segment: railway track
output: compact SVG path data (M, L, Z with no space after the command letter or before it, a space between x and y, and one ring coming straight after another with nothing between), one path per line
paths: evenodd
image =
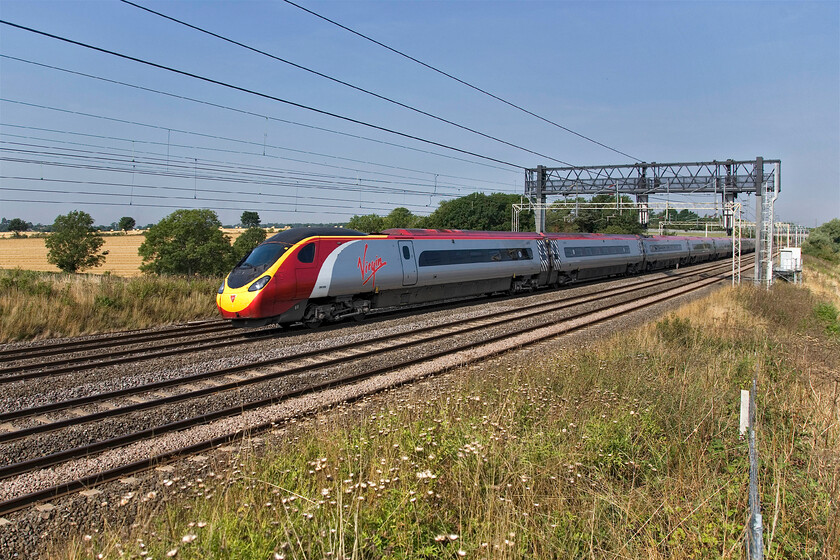
M41 344L36 346L18 347L0 349L0 358L5 362L60 355L76 352L86 351L145 343L181 337L190 337L199 334L221 332L232 329L229 323L223 320L207 320L188 323L161 329L137 331L124 331L96 336L84 341L67 341Z
M163 410L177 403L216 398L214 405L202 404L203 413L124 432L120 435L40 454L0 466L0 481L66 462L244 413L312 393L352 383L460 352L466 352L545 329L547 323L554 329L573 324L583 325L598 322L702 288L726 278L732 265L725 262L691 268L668 277L605 290L601 293L520 305L514 308L367 340L312 350L292 358L286 356L115 391L4 413L0 418L7 431L0 435L0 445L25 447L30 438L42 439L47 434L117 418L128 418L143 411ZM30 504L121 477L184 454L197 452L269 427L265 423L221 435L75 480L37 490L26 495L8 496L0 505L0 516ZM234 405L227 407L219 395L237 395ZM642 293L652 289L664 290L654 295ZM140 419L148 423L148 415Z

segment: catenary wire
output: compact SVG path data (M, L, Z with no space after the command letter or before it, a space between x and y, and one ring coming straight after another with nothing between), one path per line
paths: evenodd
M2 200L6 202L46 204L72 204L106 206L142 207L151 208L178 209L183 209L184 205L171 205L140 203L133 204L129 203L92 201L72 200L57 201L51 200L40 200L24 199L2 198ZM212 209L206 206L200 206L197 208L217 210L231 210L235 211L252 210L254 206L233 206L235 207L225 206L213 205ZM282 212L290 213L323 215L323 210L315 210L295 209L293 210L283 210ZM355 213L347 211L336 210L330 212L333 214L350 216L355 215ZM78 194L70 191L60 192L56 190L56 194ZM0 191L5 190L5 187L0 187ZM313 220L308 223L315 223ZM287 221L285 223L295 223Z
M119 163L126 165L122 170L129 172L141 172L144 165L161 167L187 170L192 173L200 169L205 172L213 171L231 176L237 175L272 178L284 178L298 180L339 180L361 184L361 178L293 170L270 168L262 166L233 165L226 162L219 162L187 156L171 156L166 160L163 153L157 158L138 159L137 155L145 152L133 151L131 158L126 154L50 146L4 140L0 140L0 144L7 144L14 147L0 147L1 151L33 155L80 159L91 162L99 162L103 161ZM414 190L405 187L433 187L430 183L401 182L402 187L388 186L398 184L391 181L366 178L367 183L363 184L366 189L384 193L409 194L428 196L433 193L423 190ZM49 152L41 150L25 150L21 148L39 148L78 153ZM461 186L447 186L446 189L455 189L462 193ZM84 168L97 168L93 163L87 163ZM342 184L336 181L331 184ZM440 192L440 196L448 193ZM201 160L202 166L197 165ZM108 171L115 170L109 167Z
M227 191L201 188L195 191L191 188L183 187L165 187L139 184L119 183L106 183L90 181L63 179L47 179L36 177L28 177L0 175L0 178L9 180L79 185L123 187L132 189L147 190L182 191L193 195L176 195L146 194L130 192L123 193L95 191L69 191L50 189L43 189L28 187L24 188L4 185L0 190L23 192L37 192L55 194L73 194L89 196L121 197L131 199L165 199L215 201L233 203L244 203L264 205L286 207L297 207L303 205L323 208L338 209L350 211L348 204L332 204L310 203L311 200L336 202L335 197L330 198L307 196L288 201L261 201L238 199L229 199L206 196L199 197L196 193L219 194L237 194ZM363 203L354 207L375 210L386 210L390 209L375 201L364 200ZM291 198L287 195L260 193L259 196ZM244 193L250 196L257 196L257 193ZM350 200L339 201L343 203L356 202Z
M50 33L0 19L0 24L5 25L63 42L142 64L244 93L267 99L312 112L391 134L396 135L482 159L521 169L527 169L524 166L431 140L364 121L313 107L247 88L153 62Z
M636 161L641 161L640 159L582 134L504 99L494 94L411 56L337 22L302 6L290 0L283 0L287 3L301 10L375 44L412 61L424 67L442 75L527 114L590 142Z
M5 127L78 136L131 143L132 148L124 148L49 138L37 136L15 134L7 132L0 134L0 138L5 137L44 141L77 146L100 148L140 154L153 155L170 158L180 158L188 160L196 160L227 164L234 164L232 162L212 160L183 155L137 150L133 144L146 144L195 150L218 152L254 156L260 158L276 159L340 170L405 180L404 184L447 189L456 189L459 193L476 187L463 184L456 184L443 181L434 182L420 178L332 165L316 162L267 154L181 144L138 140L108 136L74 132L5 123L0 123L0 127ZM303 173L297 171L250 165L250 168ZM483 181L487 184L502 184L492 181ZM463 179L466 180L481 181L477 179ZM501 192L514 192L501 189ZM359 179L358 175L354 178Z
M235 180L202 175L163 173L143 173L139 171L111 169L97 169L103 171L138 176L151 176L193 180L201 183L216 182L255 185L262 187L281 187L297 189L295 194L287 193L256 192L212 189L195 185L188 187L176 187L168 185L145 185L137 183L119 183L112 181L77 180L69 179L54 179L42 177L26 177L10 175L0 175L1 179L54 182L61 182L102 186L145 188L155 188L163 190L181 190L195 193L202 192L232 194L255 197L268 197L300 198L299 190L304 189L305 199L328 200L337 200L336 193L340 191L352 194L378 192L358 188L352 185L341 186L333 183L323 184L308 182L256 181ZM34 160L23 161L0 156L0 161L9 161L19 163L30 163L43 166L90 170L90 167L85 167ZM361 199L362 197L344 200L348 205L360 202L371 204L385 204L378 200ZM334 194L330 197L316 197L305 189L326 190ZM430 205L411 203L403 201L400 206L428 210ZM420 197L427 198L429 193L418 194L395 192L389 194L399 194L414 198ZM440 199L451 199L457 195L439 195Z
M380 184L367 184L355 179L304 173L292 173L288 175L280 175L234 171L216 167L200 167L188 157L182 162L165 161L148 161L124 158L120 159L100 156L93 152L78 150L78 154L69 154L14 148L0 147L0 151L18 154L29 157L0 157L0 161L6 161L16 163L121 173L125 174L163 177L245 184L322 189L334 191L366 192L370 193L422 197L454 198L462 195L458 193L429 192ZM48 156L70 159L70 162L31 158ZM429 204L419 205L412 206L427 208ZM2 142L19 145L20 143ZM76 163L79 159L84 163Z
M113 193L97 191L89 191L46 189L29 187L25 188L9 186L0 186L0 190L4 191L51 194L68 194L85 196L106 197L129 199L177 200L188 201L235 203L248 203L252 209L257 201L250 200L228 199L223 198L198 196L149 194L136 193L132 194L126 193ZM327 209L332 213L350 214L351 209L341 204L328 204L314 203L307 200L300 200L298 205ZM295 203L282 201L260 201L261 209L266 206L279 207L292 207L291 209L287 208L278 211L290 212L294 211ZM359 205L358 208L374 210L388 210L378 206L371 206ZM74 181L65 181L70 184ZM130 201L128 205L132 205ZM35 178L31 179L40 180Z
M295 199L299 201L310 200L337 201L336 197L319 197L308 194L304 196L287 194L261 192L257 193L248 192L192 187L180 187L134 183L118 183L111 181L101 181L66 179L56 179L40 177L29 177L13 175L0 175L0 179L19 181L53 183L61 183L99 187L120 187L145 190L158 189L165 191L181 191L193 193L230 194L240 194L248 196L258 196L270 198L280 198ZM368 204L376 204L383 205L383 203L375 200L367 200L349 199L341 201L354 204L358 202ZM424 205L410 204L405 204L402 206L409 206L429 210ZM132 196L130 192L123 196Z
M81 116L154 129L164 131L190 135L206 138L213 139L282 150L293 150L293 149L269 144L226 137L210 134L190 131L158 125L155 125L128 120L59 108L0 97L0 102L4 102L42 109L45 109L72 115ZM350 160L366 164L398 169L420 173L430 173L417 170L367 162L356 160ZM307 152L312 154L327 157L333 157L339 159L350 159L336 156L331 156L314 152Z
M126 4L192 29L265 56L293 67L379 99L436 120L480 136L522 151L545 158L552 161L566 165L573 164L540 153L480 131L426 111L355 85L326 74L288 60L227 37L135 3L128 0L120 0Z
M353 181L325 181L319 176L310 177L302 176L283 177L265 176L268 178L250 177L240 177L228 175L211 175L205 174L206 169L202 168L202 174L197 174L197 168L188 163L176 166L171 162L162 161L154 164L166 171L160 171L136 166L137 161L119 160L126 166L120 167L109 167L105 165L95 165L89 162L94 158L87 155L67 154L57 154L62 157L82 158L85 163L72 163L39 159L25 159L18 157L0 157L0 160L17 163L53 166L67 168L103 171L135 175L152 176L208 181L257 185L264 186L325 189L331 191L368 192L415 197L428 197L433 193L377 185L373 186ZM2 148L3 151L21 153L25 155L54 155L37 151ZM431 204L412 204L403 202L403 205L427 209ZM454 198L458 194L437 193L438 198ZM254 196L258 193L244 192L248 196ZM260 196L270 196L270 194L261 192ZM197 187L192 187L186 190L195 191ZM103 158L109 162L114 158ZM172 167L181 171L171 171Z

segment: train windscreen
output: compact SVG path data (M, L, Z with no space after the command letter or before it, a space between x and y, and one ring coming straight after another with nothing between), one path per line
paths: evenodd
M238 263L227 279L229 288L239 288L256 279L263 273L281 256L292 246L286 243L263 243L257 247L242 260Z

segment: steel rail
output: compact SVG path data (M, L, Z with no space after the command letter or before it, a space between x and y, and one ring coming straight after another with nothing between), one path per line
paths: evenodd
M174 335L191 336L197 334L229 330L233 327L226 321L208 321L207 323L197 324L188 324L151 331L124 331L107 335L99 336L94 339L78 342L63 342L41 345L25 348L16 348L0 350L0 358L10 361L24 360L38 357L47 356L60 352L68 353L94 350L104 348L112 348L115 344L123 346L148 342L172 337Z
M55 375L77 372L95 368L147 360L168 356L215 348L223 345L221 341L229 341L224 345L229 345L231 340L246 343L276 335L280 327L265 331L258 331L265 334L257 334L250 332L236 331L220 337L213 338L211 342L182 340L146 348L107 352L107 358L103 358L99 355L70 358L65 358L41 364L18 365L0 369L0 383L1 384ZM52 368L39 371L31 371L38 368Z

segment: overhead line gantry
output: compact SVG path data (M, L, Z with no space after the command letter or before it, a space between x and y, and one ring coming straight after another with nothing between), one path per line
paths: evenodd
M780 175L781 160L758 157L754 160L741 161L730 159L720 161L668 163L645 162L619 165L552 167L540 166L525 170L525 195L531 200L536 211L536 228L538 232L544 231L546 202L547 196L586 197L603 194L635 196L640 222L647 226L650 207L649 195L690 194L709 194L721 197L724 227L731 233L736 198L740 194L753 194L756 198L756 258L755 282L768 285L772 278L773 204L781 188Z

